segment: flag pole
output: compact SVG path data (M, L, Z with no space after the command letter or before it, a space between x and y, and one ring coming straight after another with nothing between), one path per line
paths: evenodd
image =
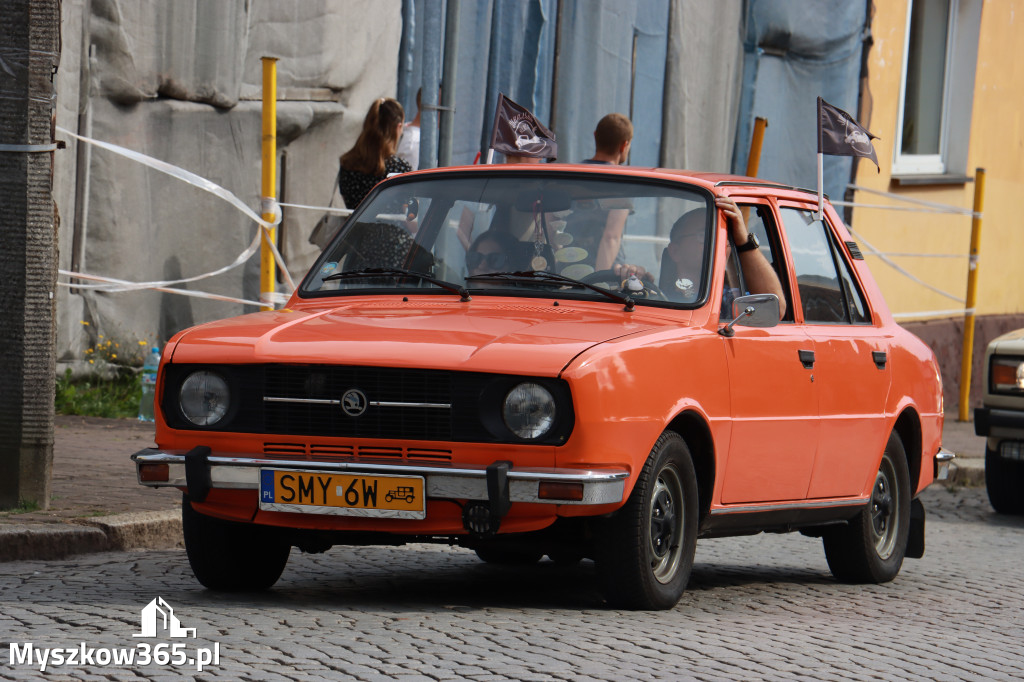
M818 221L823 220L823 153L818 151L817 158L817 183L818 205Z
M822 122L822 99L819 95L816 100L817 140L817 181L818 203L818 213L817 220L823 221L823 171Z

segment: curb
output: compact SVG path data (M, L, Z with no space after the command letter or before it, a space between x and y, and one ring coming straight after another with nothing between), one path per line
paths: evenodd
M13 561L62 559L76 554L137 549L166 549L183 546L180 511L170 511L131 513L79 520L65 524L30 524L15 526L0 526L0 562Z
M948 480L938 482L948 487L985 487L984 459L975 457L957 457L951 465Z

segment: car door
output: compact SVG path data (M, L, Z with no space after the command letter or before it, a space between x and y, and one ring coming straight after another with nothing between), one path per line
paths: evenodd
M891 380L889 357L891 338L873 323L872 314L848 260L849 255L829 224L816 219L815 209L793 205L781 205L779 211L791 249L797 293L807 335L814 341L815 354L813 371L818 392L818 410L821 421L818 450L807 494L810 499L856 496L862 492L873 475L887 438L885 407Z
M746 211L748 228L759 238L762 252L774 266L786 292L787 311L780 324L772 328L734 327L735 335L730 338L720 336L728 359L731 400L731 435L720 502L732 505L800 500L805 498L812 472L819 438L818 391L813 374L814 343L794 317L782 241L771 204L739 202ZM727 324L729 315L724 314L719 324ZM736 258L728 245L729 258ZM734 266L725 270L739 271Z

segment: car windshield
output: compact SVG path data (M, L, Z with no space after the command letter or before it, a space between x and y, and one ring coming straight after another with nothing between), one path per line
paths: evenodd
M652 181L627 175L573 173L569 171L503 172L492 170L395 179L369 198L348 221L303 282L301 294L309 297L385 291L431 293L466 289L474 295L550 296L556 290L559 297L610 300L604 295L569 279L623 293L640 303L691 307L704 300L708 287L713 212L710 192L680 183Z

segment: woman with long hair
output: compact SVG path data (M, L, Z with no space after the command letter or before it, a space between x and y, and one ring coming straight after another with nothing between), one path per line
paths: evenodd
M395 155L404 124L404 109L397 100L390 98L379 98L371 106L364 120L362 130L356 144L340 158L339 189L347 208L355 208L376 184L392 173L410 172L411 166Z

